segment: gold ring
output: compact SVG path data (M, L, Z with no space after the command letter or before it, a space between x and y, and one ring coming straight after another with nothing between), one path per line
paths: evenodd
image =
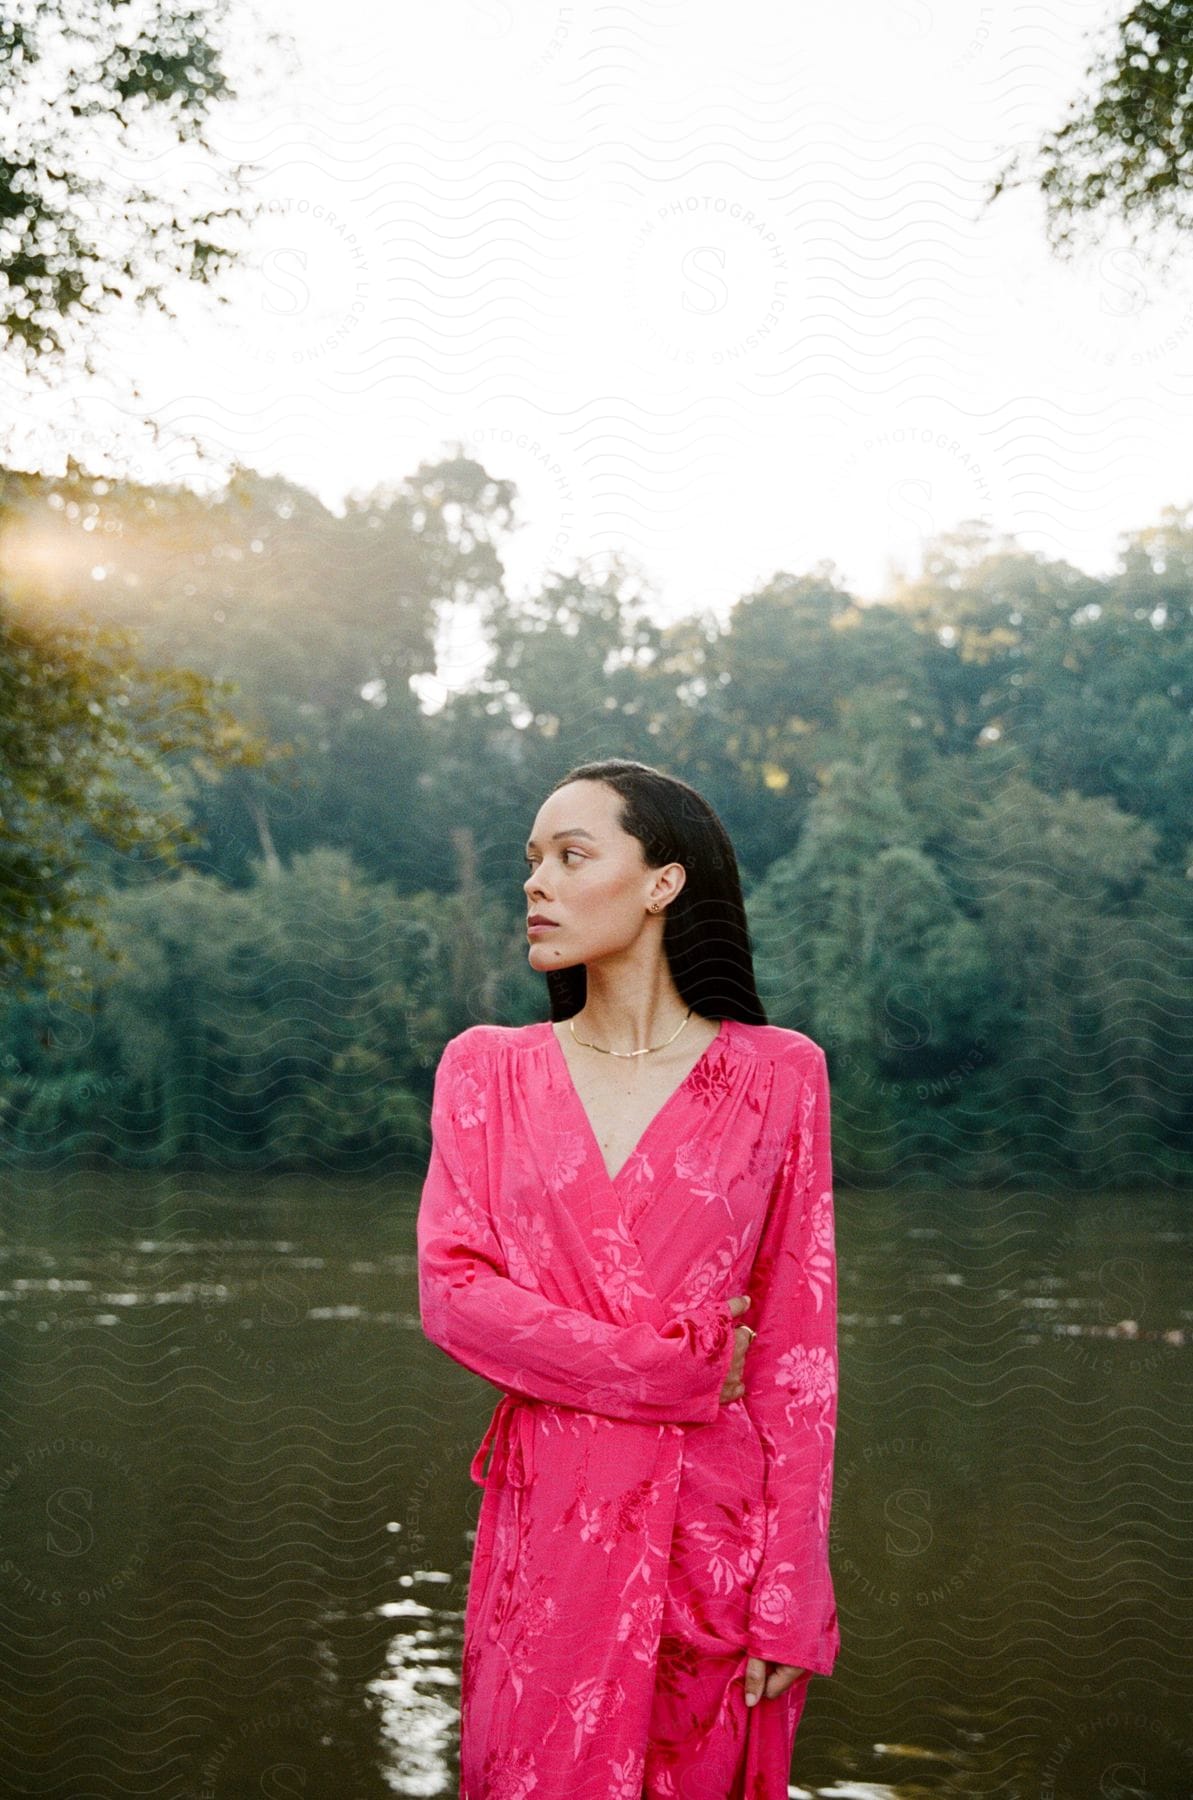
M746 1325L739 1328L749 1332L750 1342L752 1343L757 1334L753 1327Z

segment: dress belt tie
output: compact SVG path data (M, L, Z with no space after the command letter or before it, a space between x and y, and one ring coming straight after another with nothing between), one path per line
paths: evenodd
M505 1393L495 1408L491 1421L470 1465L470 1477L479 1485L485 1486L494 1472L511 1488L513 1503L512 1531L509 1535L504 1576L488 1632L489 1640L495 1640L499 1635L507 1612L522 1541L523 1519L523 1491L533 1478L533 1440L535 1428L533 1405L519 1396ZM490 1512L482 1558L487 1559L492 1549L493 1518ZM483 1470L485 1457L491 1446L492 1454L487 1477Z

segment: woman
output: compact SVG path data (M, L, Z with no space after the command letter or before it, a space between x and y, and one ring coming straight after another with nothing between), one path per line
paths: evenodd
M693 788L641 763L612 760L575 767L544 800L526 848L529 959L546 976L552 1019L522 1027L472 1026L447 1044L435 1078L432 1155L417 1221L423 1330L454 1359L504 1391L471 1469L483 1492L465 1619L460 1745L462 1800L785 1800L794 1738L812 1673L831 1675L840 1641L827 1544L837 1403L836 1294L828 1084L824 1052L805 1034L769 1025L757 994L735 854L717 815Z

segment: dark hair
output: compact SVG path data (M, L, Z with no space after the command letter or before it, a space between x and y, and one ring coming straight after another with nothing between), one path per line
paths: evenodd
M622 829L640 841L646 863L652 868L679 861L686 871L683 888L666 909L663 944L672 977L682 999L703 1016L766 1025L767 1016L757 992L750 939L736 857L729 836L712 806L688 783L641 762L614 758L578 765L556 782L550 792L577 780L600 781L616 791L623 802L617 818ZM546 974L552 1022L566 1019L581 1011L587 997L587 970L582 963Z

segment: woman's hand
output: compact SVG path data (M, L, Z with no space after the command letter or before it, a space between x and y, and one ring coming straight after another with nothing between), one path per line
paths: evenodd
M732 1360L719 1397L719 1403L743 1398L745 1390L743 1376L745 1355L754 1334L751 1327L739 1326L734 1328L734 1348ZM733 1316L737 1317L750 1306L750 1296L732 1296L727 1303Z
M795 1681L808 1674L807 1669L776 1663L769 1664L762 1659L750 1656L747 1660L745 1682L745 1697L747 1706L752 1706L762 1698L776 1698L788 1689Z

